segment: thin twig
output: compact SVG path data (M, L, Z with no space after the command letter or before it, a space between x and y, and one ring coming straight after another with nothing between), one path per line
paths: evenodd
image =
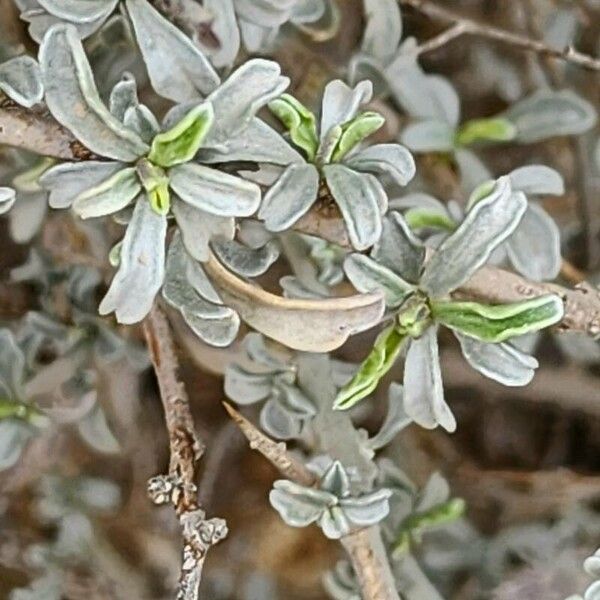
M203 452L203 446L196 433L185 387L178 377L179 364L169 323L163 312L156 304L144 322L144 333L158 382L169 436L170 454L169 474L153 477L148 484L149 495L156 504L172 503L182 526L184 542L182 571L180 578L177 600L197 600L202 570L208 550L227 535L227 525L221 518L206 519L197 497L196 476L196 464Z
M285 442L276 442L267 436L242 415L229 403L223 402L225 408L229 415L239 428L247 439L252 450L256 450L275 466L280 473L287 478L301 485L308 487L316 485L317 481L316 475L309 470L304 464L288 452Z
M419 55L424 54L438 49L444 46L453 40L467 33L469 28L467 23L463 21L456 23L449 28L434 37L419 45L414 50L414 54Z
M442 36L442 42L446 43L463 34L467 34L492 39L519 48L535 52L542 55L566 61L589 70L600 71L600 60L580 52L570 46L561 50L548 45L541 41L537 40L493 26L481 23L469 18L458 15L452 11L441 6L430 0L399 0L400 3L409 6L430 17L450 24L462 26L462 30L452 32L445 40ZM442 46L439 40L427 50L432 50Z
M340 542L345 549L351 561L359 583L363 600L399 600L394 580L387 561L380 558L387 556L383 543L379 525L359 529L341 538ZM288 452L285 442L277 443L263 433L229 404L224 402L226 410L248 440L251 448L259 452L276 467L283 476L301 485L309 487L317 484L318 479L305 465Z
M0 93L0 145L6 145L28 150L37 154L57 158L71 160L87 160L95 158L94 154L82 144L65 128L61 125L47 112L40 108L26 109L20 106Z

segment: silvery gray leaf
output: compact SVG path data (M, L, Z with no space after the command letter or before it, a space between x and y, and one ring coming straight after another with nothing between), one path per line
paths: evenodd
M42 101L44 91L42 81L41 71L37 61L30 57L25 55L21 55L8 60L0 65L0 90L17 103L28 108Z
M330 191L339 207L347 228L350 240L354 248L358 250L364 250L370 247L379 239L382 229L382 215L387 211L387 195L378 180L371 174L356 172L341 164L330 164L323 167L323 173Z
M88 188L75 198L72 205L74 212L82 219L98 217L116 213L130 204L138 195L142 189L135 167L129 167L118 172L110 178L101 182L96 186Z
M236 0L235 4L237 13L243 20L270 28L277 27L281 25L288 20L296 0L280 0L278 3L271 0L262 0L260 3L253 0Z
M323 17L325 13L327 4L327 0L296 0L291 8L290 21L295 24L314 23Z
M23 386L24 382L25 357L22 350L18 345L11 331L7 329L0 329L0 390L3 396L7 397L14 400L25 400L25 394Z
M406 413L419 425L428 429L433 429L440 425L449 432L454 432L456 428L456 421L449 407L445 402L440 367L437 337L437 327L430 326L420 338L411 340L407 351L404 369L404 396Z
M421 242L417 239L400 213L394 211L387 214L383 221L383 231L381 236L374 246L372 253L372 257L387 268L399 274L402 278L411 283L418 283L424 263L426 249Z
M334 569L325 573L323 580L323 585L330 597L334 600L361 600L358 584L353 569L348 561L342 560L336 564Z
M412 151L421 153L428 152L448 152L453 150L454 144L455 129L450 125L444 121L438 120L424 120L409 125L403 129L400 139L402 143L408 147Z
M41 66L45 91L45 101L53 116L66 127L86 146L95 153L115 160L132 161L146 154L150 148L137 135L115 118L103 104L96 87L91 69L76 31L72 26L59 24L49 30L40 47L39 60ZM72 110L75 105L79 110Z
M125 73L120 81L115 84L111 91L109 99L109 110L120 122L124 121L126 111L131 107L138 105L137 86L134 76L129 73Z
M245 336L243 344L246 352L250 360L262 366L267 368L272 372L276 372L289 369L288 363L290 359L290 355L288 351L281 346L273 344L267 345L264 336L255 332L250 332Z
M332 127L348 122L355 117L361 105L365 104L371 100L372 94L372 85L370 81L361 81L353 88L349 87L347 84L340 80L334 80L326 85L323 95L321 117L321 140L323 141Z
M347 81L352 84L365 79L372 82L375 97L384 96L390 92L390 87L388 83L385 71L385 65L379 60L361 52L359 52L350 58L347 71Z
M282 167L274 164L259 164L256 168L250 169L241 169L237 171L240 176L261 186L270 186L275 183L283 171ZM263 230L266 231L263 225ZM264 243L258 245L264 245Z
M208 60L189 38L166 19L145 0L126 0L126 7L136 33L136 38L145 62L152 85L156 92L162 96L176 102L184 102L206 96L215 90L220 83L220 79Z
M340 461L334 460L321 478L320 484L320 488L335 495L338 498L344 498L350 494L350 480L346 471Z
M385 420L376 435L368 440L368 446L373 450L378 450L390 443L396 434L408 426L413 421L406 413L404 406L404 395L403 388L400 384L392 383L388 391L388 410Z
M513 190L521 191L528 195L552 195L559 196L565 194L564 180L558 171L544 165L528 165L514 170L509 173Z
M228 241L217 241L213 242L212 247L216 255L223 264L236 273L245 277L256 277L264 274L279 256L279 247L276 241L272 240L261 248L257 249L250 248L234 240Z
M484 375L506 386L525 386L532 380L539 363L535 358L521 351L509 343L492 344L483 342L456 332L456 336L460 343L462 354L473 368Z
M432 195L422 192L412 192L403 196L389 200L389 207L390 211L395 210L404 210L412 208L423 208L429 211L434 211L440 214L447 215L446 205ZM391 214L391 212L389 212L388 219Z
M14 189L9 187L0 187L0 215L6 214L12 208L15 203L16 199L16 193Z
M317 521L329 504L336 501L335 497L319 490L312 490L284 480L276 480L273 485L274 486L269 495L269 500L271 504L287 524L294 527L305 527Z
M583 568L587 574L593 577L600 579L600 549L598 549L593 555L588 557L584 562Z
M380 489L356 498L348 498L340 500L340 506L348 519L355 525L362 526L369 526L374 525L382 521L390 513L389 499L393 492L388 489Z
M560 51L562 51L569 46L573 45L577 31L579 27L579 20L576 13L567 8L563 9L558 8L554 11L551 11L545 21L544 26L544 41L549 45Z
M280 288L282 288L284 297L288 298L309 299L316 299L326 297L328 297L308 287L295 276L285 276L279 279Z
M128 108L125 113L123 121L124 125L138 134L142 140L149 144L160 130L159 124L156 118L152 113L145 105L139 104Z
M280 440L288 440L300 437L302 429L302 419L296 415L288 411L280 404L276 401L270 399L262 408L260 414L260 426L266 433Z
M209 258L210 239L232 240L235 234L235 220L231 217L221 217L204 211L182 201L178 198L173 198L171 208L182 236L183 242L188 253L197 260L204 262Z
M15 465L27 443L34 435L34 431L32 427L21 421L10 419L5 419L0 421L0 471L8 469Z
M326 537L330 539L339 539L351 532L351 525L341 507L334 506L322 513L321 517L319 518L318 523Z
M184 271L188 282L195 291L204 299L213 304L222 305L223 303L221 299L200 263L185 257L181 243L177 244L174 240L175 248L174 251L179 247L179 258L182 262L181 270Z
M234 0L204 0L202 6L214 16L211 22L211 30L215 36L219 41L219 47L205 46L198 41L196 42L211 59L212 64L217 68L233 65L240 48L240 34L235 13Z
M99 362L106 365L113 363L126 357L130 349L127 340L123 338L115 331L108 327L98 325L94 347L95 353Z
M598 116L593 106L570 89L565 89L560 91L546 90L540 90L513 105L502 115L512 122L517 128L517 135L516 140L523 143L530 143L556 136L581 134L592 128L596 122Z
M206 164L237 161L246 161L284 165L303 161L301 155L276 131L259 118L255 117L249 122L248 126L230 138L223 140L217 148L201 148L198 155L199 161Z
M54 25L65 21L71 24L76 28L78 36L83 40L98 30L113 11L119 0L114 0L83 2L75 0L68 3L61 0L43 0L43 4L37 0L16 0L21 12L21 19L30 23L28 31L30 35L36 42L41 43L46 32ZM74 13L67 10L70 5L78 5ZM92 10L88 10L86 4L96 4ZM90 20L91 14L97 14L96 18Z
M399 144L378 144L369 147L354 154L344 161L350 167L357 170L389 175L398 185L405 186L414 177L416 170L414 159L409 151Z
M257 210L260 203L261 193L260 188L255 184L229 174L201 165L193 163L185 163L169 169L170 185L182 200L197 208L218 216L231 217L251 216Z
M155 213L145 197L139 197L136 202L132 218L127 228L121 249L119 269L113 279L109 289L99 307L100 314L105 315L114 311L118 322L125 324L135 323L143 319L151 309L156 294L164 282L165 240L167 225L166 217Z
M459 168L461 176L461 182L465 190L469 192L473 190L479 185L488 180L493 179L491 172L477 155L469 149L463 148L458 148L454 153L454 158Z
M561 349L570 359L585 365L600 364L600 344L591 338L586 334L571 332L563 332L560 336L556 336L555 339Z
M222 150L226 146L230 139L241 132L248 126L259 110L270 101L282 94L289 84L289 79L281 75L281 69L276 62L263 59L251 59L234 71L207 99L212 105L214 109L214 124L203 142L203 146Z
M493 250L505 240L517 227L527 207L527 201L523 192L512 192L509 178L505 176L498 179L493 189L489 195L475 204L459 227L441 244L438 250L425 266L421 282L422 287L433 297L444 296L464 283L486 262Z
M427 82L432 98L432 102L437 108L436 112L443 116L446 122L455 127L458 125L460 118L460 99L449 79L439 75L427 75Z
M401 305L408 295L415 290L414 286L404 280L392 270L363 254L357 253L352 253L344 260L344 270L348 278L357 290L366 293L379 291L383 292L387 308L395 308Z
M388 65L385 72L390 88L395 99L410 116L421 119L441 121L445 122L454 129L458 125L460 118L460 101L457 93L449 81L442 77L425 74L417 62L416 42L413 38L409 38L402 44L399 52L393 62Z
M44 600L61 600L63 585L63 581L64 577L62 571L57 570L49 570L39 577L34 579L26 587L15 588L11 593L10 600L36 600L40 598L44 598Z
M449 499L451 490L447 481L439 472L434 472L430 477L419 495L419 499L415 508L420 512L425 512L440 504L445 502Z
M255 53L263 52L266 50L271 50L278 32L279 27L264 27L258 24L239 18L238 23L243 44L248 52Z
M77 428L79 433L85 442L93 449L98 452L106 454L115 454L120 451L120 447L119 443L110 429L104 413L100 406L97 402L93 409L78 423Z
M225 394L237 403L243 405L252 404L269 398L273 392L273 377L272 373L254 373L249 371L237 364L231 364L227 366L225 373L224 386Z
M42 187L50 192L48 200L50 207L57 209L68 208L72 205L74 199L82 192L110 178L126 166L122 163L115 162L84 161L72 163L63 163L50 168L39 178L39 182Z
M596 581L591 584L586 590L584 594L584 600L600 600L600 581Z
M364 30L361 48L364 53L376 58L384 64L388 63L397 51L402 35L402 18L398 3L393 0L363 0L364 13L367 18L367 23Z
M302 216L307 212L317 199L319 187L319 173L313 164L303 162L289 165L274 185L270 187L264 196L258 215L259 219L263 219L268 230L278 232L289 228Z
M79 477L75 482L74 498L88 510L97 511L111 511L118 507L121 500L121 493L119 487L115 482L97 477Z
M223 306L216 292L208 280L200 264L188 258L184 249L181 237L176 234L169 248L166 267L166 275L162 293L164 298L170 305L179 310L186 323L198 337L210 345L220 347L228 346L236 337L240 323L238 315L230 308Z
M519 225L508 239L506 245L508 256L512 264L518 272L535 281L551 280L556 278L560 271L562 260L559 228L551 217L538 204L530 202Z
M9 224L10 236L16 243L23 244L29 242L40 229L47 213L47 201L45 192L40 192L36 193L21 193L9 216ZM3 207L0 200L0 215Z
M315 415L317 411L313 403L298 387L282 382L276 383L277 391L277 400L283 408L298 417L305 418L310 417Z
M116 6L118 0L37 0L38 3L50 14L61 19L78 23L89 23L104 19L109 16Z

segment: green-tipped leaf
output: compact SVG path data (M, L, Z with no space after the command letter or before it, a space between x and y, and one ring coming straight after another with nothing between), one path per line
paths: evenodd
M404 214L404 218L412 230L425 229L434 229L452 232L457 228L457 224L444 210L444 212L429 208L411 208Z
M377 112L368 111L360 114L351 121L342 126L342 133L330 159L334 162L339 162L353 149L366 138L382 127L385 122L385 118Z
M339 392L334 404L334 408L340 410L349 409L367 396L376 388L380 380L391 368L400 353L405 336L399 332L395 326L391 326L380 333L376 340L372 350L360 366L359 369L350 382L345 385Z
M211 103L204 103L197 106L190 111L172 128L155 136L152 142L148 157L150 161L163 167L168 167L190 161L197 153L214 120L214 112Z
M503 118L485 118L483 119L476 119L468 121L461 126L456 135L456 141L457 145L464 146L479 142L503 142L513 140L517 134L517 129L511 122Z
M292 96L284 93L281 97L274 100L269 103L269 108L288 130L293 143L304 150L308 159L313 160L317 152L319 141L316 126L316 120L315 115L296 99Z
M561 320L564 312L563 302L560 297L551 294L520 302L502 305L487 305L474 302L432 302L432 313L437 320L450 328L477 339L487 342L497 343L505 341L511 338L540 330L555 324Z

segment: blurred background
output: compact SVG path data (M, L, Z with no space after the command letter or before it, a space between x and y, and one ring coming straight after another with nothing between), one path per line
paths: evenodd
M0 401L0 599L164 599L172 597L180 567L180 529L171 507L155 508L146 496L146 479L167 469L168 444L157 387L138 328L120 328L96 317L95 307L111 271L105 257L119 231L109 223L82 225L65 212L46 212L39 190L24 191L23 209L0 219L0 322L13 331L21 352L2 346L0 361L18 371L31 405L26 424L17 426ZM385 452L422 485L437 470L449 481L452 495L467 501L464 518L426 533L414 553L445 599L563 599L590 583L580 563L600 545L600 345L584 336L546 333L529 342L541 364L533 382L525 388L506 388L479 375L465 363L452 336L440 338L446 396L460 424L455 435L410 426ZM342 548L315 528L294 529L285 525L266 500L277 472L249 447L223 410L222 372L240 349L217 350L202 346L176 314L171 314L196 424L208 448L201 463L200 496L208 514L227 519L230 536L211 551L205 567L201 597L213 600L320 600L328 597L322 586L322 575L341 558ZM538 163L554 167L565 179L565 195L540 199L560 227L564 260L559 280L563 285L600 281L600 157L597 127L580 136L562 137L526 145L504 145L478 149L478 155L496 177L524 164ZM584 69L487 39L465 36L421 57L423 70L448 77L460 95L462 120L497 114L516 100L547 83L572 89L598 107L600 75ZM561 47L574 43L581 51L596 57L600 49L600 2L580 0L462 0L441 3L457 13ZM284 26L272 52L292 81L292 92L308 105L316 107L324 84L333 77L347 77L349 62L359 49L366 18L361 0L337 0L341 20L336 35L323 43L295 28ZM142 88L146 76L123 19L111 20L86 43L97 77L109 90L125 69L134 72ZM440 199L465 201L458 168L434 153L417 156L418 184ZM12 0L0 0L0 58L36 49ZM446 25L403 6L403 36L425 41L440 33ZM5 183L39 165L39 157L0 146L0 175ZM383 93L371 105L387 117L386 127L376 135L385 140L397 138L409 118ZM337 355L355 363L363 358L374 336L369 333L351 339ZM356 414L361 426L374 433L384 417L385 403L371 403L369 410ZM268 272L264 285L273 285L290 269L283 261ZM160 113L154 94L142 99ZM244 413L257 423L257 410Z

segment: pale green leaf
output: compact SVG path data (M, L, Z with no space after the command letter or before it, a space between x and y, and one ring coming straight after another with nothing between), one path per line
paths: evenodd
M331 162L337 162L342 161L344 157L366 138L382 127L385 122L385 118L377 112L369 111L357 115L352 121L342 124L342 132L339 138L331 156Z
M167 131L157 134L152 141L151 147L148 159L154 163L163 167L168 167L187 162L193 159L214 122L214 113L212 105L207 102L193 108L174 126Z
M451 301L431 303L432 313L435 319L441 323L464 334L486 342L499 343L513 337L540 330L558 323L562 319L564 312L563 302L559 296L551 294L520 302L500 305L488 305L475 302L455 302Z
M293 143L304 150L308 159L312 161L316 154L319 143L316 126L316 120L315 115L296 99L292 96L288 94L283 94L282 96L274 100L269 103L269 108L288 130Z
M517 134L517 130L511 122L503 118L497 117L495 118L488 118L476 119L465 122L457 131L455 140L457 145L464 146L479 142L503 142L513 140Z
M378 336L371 351L351 380L339 392L334 403L334 408L338 410L345 410L350 408L370 394L377 386L380 380L390 369L394 364L402 348L406 336L400 333L394 324L381 332Z

